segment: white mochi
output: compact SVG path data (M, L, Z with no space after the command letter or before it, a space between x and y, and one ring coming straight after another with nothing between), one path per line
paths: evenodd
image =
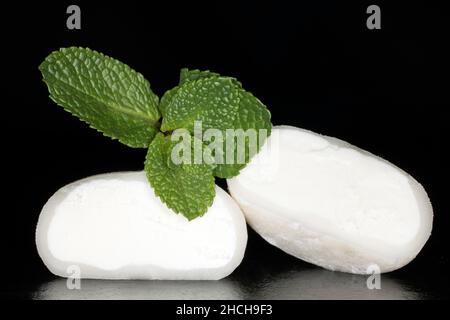
M77 181L58 190L48 201L42 209L36 231L36 241L39 254L45 264L51 272L62 277L75 276L79 267L81 278L112 279L143 279L216 280L227 276L239 265L243 257L247 241L247 231L244 217L238 206L226 192L216 186L216 194L213 204L205 215L191 221L167 208L155 194L148 182L144 172L125 172L98 175Z
M423 187L409 175L389 162L338 139L325 136L294 127L281 126L274 128L271 136L261 150L238 176L228 180L228 186L231 194L241 207L250 226L271 244L296 257L328 269L360 274L392 271L409 263L421 250L431 233L433 216L431 203Z

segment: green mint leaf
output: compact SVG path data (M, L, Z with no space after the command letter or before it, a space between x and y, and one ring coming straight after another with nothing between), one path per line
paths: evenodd
M158 133L150 144L145 163L145 169L147 177L157 196L170 208L177 213L181 213L189 220L203 215L212 204L215 196L215 186L213 173L214 165L204 163L198 164L194 164L194 143L187 144L188 148L191 148L192 160L190 164L183 163L179 164L174 163L171 156L172 151L178 142L171 141L170 136L165 137L162 133Z
M215 76L220 76L219 74L212 72L208 71L201 71L197 69L193 70L190 70L186 68L182 68L180 72L180 76L179 85L165 92L165 93L161 99L159 106L159 109L162 115L165 116L165 111L170 103L173 97L178 90L183 84L203 78L207 78Z
M118 140L124 144L133 147L147 147L157 132L157 122L160 117L158 109L158 97L151 91L149 83L143 76L126 65L114 59L90 49L73 47L61 49L50 54L39 67L49 91L51 99L68 111L105 135Z
M193 70L190 70L186 68L182 68L180 72L180 76L179 85L167 91L162 97L159 105L159 109L163 117L165 116L165 111L170 103L175 94L182 85L189 82L204 78L218 77L221 76L217 73L208 70L204 71L201 71L197 69ZM242 87L241 83L234 78L230 78L237 86Z
M208 77L184 83L175 93L171 98L169 104L165 107L164 116L161 127L161 131L169 131L184 127L193 133L194 121L202 121L203 130L210 128L224 129L232 127L238 109L239 101L239 89L234 83L232 78L220 77Z
M220 77L220 74L207 70L203 71L196 69L192 70L186 69L188 68L184 68L180 70L180 75L179 86L180 86L188 82L193 81L204 78L219 77ZM231 77L227 77L231 79L232 79L233 83L239 87L242 87L242 84L236 79Z
M180 72L180 77L179 84L180 86L187 82L194 81L203 78L215 77L219 77L220 76L218 73L212 72L208 70L203 71L197 70L199 69L190 70L186 68L182 68Z
M238 163L238 155L237 151L238 147L238 137L234 136L229 136L225 137L230 141L232 140L234 145L233 164L229 164L225 163L217 165L214 171L214 175L221 178L231 178L239 174L240 170L242 170L250 160L249 136L245 136L246 130L251 129L257 130L256 140L257 142L257 148L256 152L259 152L260 148L264 143L266 138L271 134L271 115L267 108L261 101L245 90L241 89L239 93L240 102L236 117L233 124L233 129L243 129L243 140L245 144L245 163ZM267 136L259 135L259 129L266 129ZM226 159L227 153L224 147L224 159Z

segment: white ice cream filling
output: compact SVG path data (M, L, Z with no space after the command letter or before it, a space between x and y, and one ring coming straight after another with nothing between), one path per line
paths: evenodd
M54 258L63 261L72 261L106 270L112 270L132 265L154 265L173 270L187 270L199 268L218 268L227 265L235 254L238 238L236 224L229 211L237 208L230 208L230 199L224 199L225 193L219 189L212 206L204 216L188 221L185 217L170 210L155 195L143 173L126 173L124 177L116 175L107 175L90 178L68 186L63 198L52 206L52 217L49 223L47 233L47 243L49 251Z

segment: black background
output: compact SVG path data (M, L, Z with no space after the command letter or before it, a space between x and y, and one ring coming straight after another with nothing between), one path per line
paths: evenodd
M144 75L159 96L177 84L179 69L185 67L211 70L237 78L270 108L274 125L287 124L338 137L384 158L407 171L423 184L433 203L435 218L432 236L421 253L410 265L387 276L401 284L407 298L448 298L448 248L449 210L446 184L448 159L444 153L448 146L446 131L449 119L447 53L445 45L449 38L444 8L429 2L377 2L311 1L235 3L223 1L158 5L154 1L92 2L50 1L46 3L15 3L2 5L2 160L6 162L3 167L2 248L2 266L7 272L0 292L3 297L29 298L45 282L54 278L40 261L35 248L34 233L40 209L56 190L68 183L87 176L105 172L142 169L146 150L129 148L102 136L55 105L50 99L37 67L52 50L75 45L95 49L126 63ZM250 230L248 249L243 263L229 279L244 291L243 298L266 298L260 289L281 275L318 269L285 254L265 242ZM80 5L82 13L82 30L66 29L66 7L73 3ZM382 30L366 29L366 9L369 4L379 4L382 12ZM325 273L325 281L318 280L323 292L328 291L335 278ZM344 298L349 296L344 287L342 291L325 297ZM320 291L312 298L320 298Z

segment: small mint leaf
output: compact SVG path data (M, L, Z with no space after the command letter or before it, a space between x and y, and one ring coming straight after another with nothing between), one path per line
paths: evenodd
M192 70L186 69L188 68L184 68L180 70L180 75L179 86L180 86L188 82L189 82L204 78L219 77L220 77L220 74L207 70L203 71L196 69ZM232 82L237 86L242 88L242 84L235 78L229 77L228 78L232 79Z
M170 136L165 137L162 133L158 133L150 144L146 158L145 165L145 169L147 177L157 196L170 208L177 213L182 213L189 221L204 214L212 204L215 196L215 186L213 173L214 165L210 165L203 162L200 164L194 164L194 150L191 149L192 159L190 164L183 163L177 164L173 162L171 156L173 149L179 142L171 141ZM192 143L187 146L194 148L194 144Z
M86 48L71 47L61 49L50 54L39 67L44 81L48 87L51 99L68 111L105 135L118 140L124 144L133 147L147 147L158 130L156 124L160 116L157 106L158 98L151 90L148 81L140 74L121 62L93 50Z
M197 70L199 69L190 70L186 68L182 68L180 72L180 77L179 84L180 86L187 82L194 81L203 78L216 77L220 76L218 73L212 72L208 70L203 71Z
M207 71L201 71L197 69L195 70L190 70L186 68L182 68L180 72L180 76L179 85L165 92L163 96L159 105L159 109L163 117L165 116L165 111L170 103L173 97L178 90L183 84L203 78L207 78L215 76L221 76L218 74L213 72Z
M169 104L165 107L164 116L161 127L162 132L169 131L181 128L188 129L192 134L195 121L201 121L203 130L210 128L222 129L231 128L235 118L239 102L239 88L236 86L231 78L221 77L208 77L184 83L175 93L171 98Z
M221 76L217 73L208 70L204 71L201 71L197 69L193 70L190 70L186 68L182 68L180 72L180 76L179 85L165 92L163 96L159 105L159 109L163 117L165 116L165 111L170 103L175 94L181 86L189 82L204 78L218 77ZM242 87L241 83L234 78L229 78L232 79L233 83L239 87Z

